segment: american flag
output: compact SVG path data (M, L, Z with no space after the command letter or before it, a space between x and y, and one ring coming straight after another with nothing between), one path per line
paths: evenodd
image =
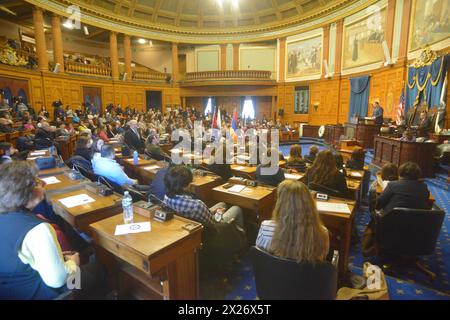
M401 117L404 116L405 100L405 92L403 87L402 92L400 98L399 104L397 109L396 122L398 126L401 122Z

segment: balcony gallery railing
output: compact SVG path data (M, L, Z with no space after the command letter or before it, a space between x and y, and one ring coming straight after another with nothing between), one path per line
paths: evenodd
M133 80L144 81L156 81L160 82L168 80L170 76L171 75L167 73L151 72L135 71L137 72L133 72Z
M94 65L75 62L70 61L66 61L65 64L65 71L71 73L81 74L91 76L111 77L111 71L110 67L98 65Z
M263 80L271 80L271 71L253 70L224 70L222 71L212 71L194 72L186 73L184 81L190 81L213 80L244 80L248 81Z

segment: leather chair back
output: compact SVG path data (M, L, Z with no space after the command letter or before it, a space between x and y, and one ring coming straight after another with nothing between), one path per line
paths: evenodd
M308 263L310 262L299 263L272 255L256 247L250 248L250 255L253 265L257 292L260 299L265 300L333 300L336 298L337 286L337 269L329 262L324 262Z

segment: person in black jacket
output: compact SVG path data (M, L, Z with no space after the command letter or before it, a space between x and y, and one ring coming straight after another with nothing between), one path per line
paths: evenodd
M140 153L142 153L145 148L145 145L141 138L141 135L139 131L139 126L137 121L135 120L130 120L128 123L129 129L125 132L124 137L124 142L131 148L138 151Z
M420 114L420 119L417 131L419 137L428 137L429 134L432 128L431 129L432 124L430 119L425 111L422 111Z
M91 139L87 136L81 136L76 140L74 155L77 155L82 157L91 163L92 154L93 154L92 150Z
M430 193L425 183L419 180L422 174L420 167L415 162L407 162L400 166L399 172L400 179L396 181L390 181L385 189L377 200L376 207L377 210L383 210L384 213L387 213L396 207L419 209L430 209L431 207L429 200Z
M276 164L275 173L273 174L263 174L262 170L265 169L269 170L272 163L270 160L267 164L262 164L258 165L255 174L256 180L260 183L261 183L273 186L278 186L278 184L285 180L285 177L284 172L279 166L277 162ZM270 159L272 154L278 154L278 151L274 149L269 149L267 152L267 158ZM278 160L278 157L275 159Z
M210 163L208 166L208 170L216 174L222 178L223 180L227 180L233 176L233 171L232 173L231 167L229 163L227 163L226 152L226 148L225 143L223 146L216 151L216 149L213 149L211 153L211 158L209 159L214 159L214 163ZM223 159L219 159L221 154Z
M305 161L307 161L309 163L313 163L319 151L318 147L314 145L312 145L309 150L309 154L304 156Z
M351 154L351 159L348 160L346 164L346 168L350 169L359 170L363 170L364 168L365 153L363 148L359 147L356 147L353 151L352 156Z
M330 150L325 150L318 153L317 157L311 167L306 172L304 176L301 180L304 183L310 188L314 190L327 193L331 195L346 198L352 198L346 183L345 174L339 171L337 166L335 157Z

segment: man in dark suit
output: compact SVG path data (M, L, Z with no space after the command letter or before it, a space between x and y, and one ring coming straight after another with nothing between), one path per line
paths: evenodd
M394 181L390 181L385 189L377 200L376 209L381 210L382 209L385 214L392 210L393 208L398 207L420 209L429 209L430 207L429 197L430 193L425 183L418 180L421 176L421 170L417 164L413 162L407 162L400 166L399 171L400 180Z
M420 119L417 131L419 137L428 137L428 135L431 130L431 121L426 112L424 111L423 110L420 114Z
M375 100L373 104L373 110L372 117L375 121L375 124L378 125L382 125L383 123L383 117L384 111L382 107L380 106L379 101L380 100Z
M137 121L135 120L130 120L128 123L129 128L126 131L124 135L124 140L127 145L131 148L138 151L140 153L142 153L145 147L145 145L141 138L141 135L139 131L139 126Z

